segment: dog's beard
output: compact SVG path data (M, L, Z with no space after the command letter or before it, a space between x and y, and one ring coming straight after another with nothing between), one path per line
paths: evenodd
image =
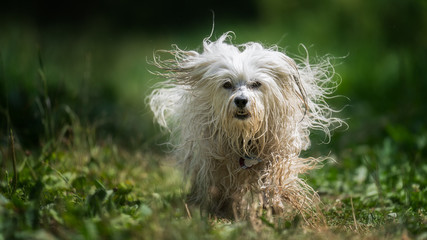
M240 108L235 105L232 97L227 101L220 103L226 105L221 108L221 112L218 113L220 125L218 127L223 133L229 146L231 147L233 151L238 153L243 156L257 154L258 151L254 150L254 142L264 135L265 131L263 130L265 121L265 108L263 102L255 97L253 97L249 100L249 104L245 108ZM218 104L221 101L217 101Z

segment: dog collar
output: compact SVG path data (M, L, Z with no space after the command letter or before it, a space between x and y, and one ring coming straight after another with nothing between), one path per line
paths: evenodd
M246 156L242 157L240 157L239 162L240 166L242 169L246 169L251 167L261 162L262 160L258 158L254 157Z

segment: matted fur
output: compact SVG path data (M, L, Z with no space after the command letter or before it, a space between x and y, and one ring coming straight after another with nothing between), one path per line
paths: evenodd
M148 98L150 106L158 123L171 133L170 143L184 169L185 176L191 181L192 185L188 200L215 214L236 217L247 216L263 208L272 209L276 213L284 212L289 205L308 216L315 214L318 195L299 176L316 166L319 160L314 158L303 159L298 156L311 145L309 137L311 129L321 130L329 137L331 126L342 123L340 119L331 117L332 110L325 101L326 97L333 93L337 83L332 80L334 71L327 57L316 64L309 64L308 55L295 61L274 47L266 48L254 42L238 45L231 44L232 33L228 32L215 41L204 39L202 52L181 50L175 45L173 50L160 52L171 54L173 58L163 60L156 54L152 63L163 71L155 73L167 79L163 82L159 83ZM245 170L239 165L239 158L249 156L262 160L257 164ZM236 107L235 98L245 96L248 101L244 110ZM246 111L250 117L244 120L236 118L237 111Z

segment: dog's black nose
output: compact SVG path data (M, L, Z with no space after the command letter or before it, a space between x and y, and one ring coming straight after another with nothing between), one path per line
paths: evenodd
M248 99L245 97L237 97L234 99L234 103L235 103L237 107L242 108L244 108L248 102Z

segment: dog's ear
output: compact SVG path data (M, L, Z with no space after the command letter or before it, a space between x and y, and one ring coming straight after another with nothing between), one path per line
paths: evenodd
M158 50L154 52L153 61L149 62L150 64L155 66L162 71L160 72L153 72L153 74L165 77L179 85L190 85L194 82L197 77L198 72L194 70L197 69L200 60L199 57L199 53L195 51L185 51L180 49L175 45L173 45L174 49L172 50ZM159 56L165 54L173 57L164 60Z
M299 99L303 102L304 106L304 117L309 109L309 108L307 100L307 94L301 80L299 73L298 75L291 75L291 77L290 77L295 84L296 85L296 89L295 87L294 90Z
M304 115L306 114L308 110L307 93L304 87L304 84L302 80L298 66L294 60L288 56L283 53L280 52L282 61L283 61L282 64L286 66L281 68L286 70L283 74L286 76L282 78L285 78L287 83L286 84L291 87L292 90L296 95L302 102L304 106L305 110L304 111Z

